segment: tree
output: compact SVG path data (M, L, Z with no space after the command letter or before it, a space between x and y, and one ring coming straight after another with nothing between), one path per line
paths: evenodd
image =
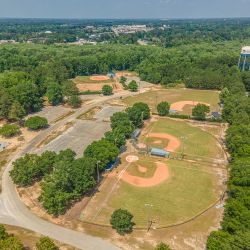
M141 126L143 123L142 118L142 114L141 110L136 107L131 107L133 108L128 107L128 109L127 107L125 111L129 116L130 120L134 122L132 123L137 127Z
M0 130L0 135L5 136L3 137L8 137L10 136L18 133L20 129L18 125L14 124L10 125L12 124L5 124L5 126L4 124Z
M119 125L124 121L129 121L130 123L130 119L128 114L126 113L121 112L117 112L113 114L114 115L110 117L111 123L111 128L113 129L117 127Z
M21 120L23 117L24 119L24 117L26 113L25 109L20 104L18 101L14 101L12 105L9 113L9 117L10 119Z
M229 237L230 239L230 234L228 232L218 231L214 231L212 232L211 232L207 239L207 249L210 250L219 250L223 249L223 244Z
M4 240L0 240L0 249L4 249L9 250L9 249L14 250L24 250L24 247L21 241L18 237L14 235L15 236L10 236Z
M219 95L219 97L222 103L227 97L228 97L229 93L228 87L227 89L226 87L222 89Z
M111 142L106 140L103 137L101 140L92 142L85 150L84 153L84 157L88 157L95 158L97 161L100 160L100 162L98 165L100 170L104 170L108 163L111 161L116 160L114 159L118 156L119 152L118 148Z
M164 101L160 103L157 105L157 111L159 115L164 116L168 115L169 114L169 110L170 106L168 103L168 102L165 101L164 103Z
M8 233L6 232L5 228L1 223L0 226L0 241L3 240L4 240L8 237Z
M132 91L136 91L138 88L138 86L135 80L133 80L128 84L128 88Z
M131 230L132 226L132 225L131 221L134 216L129 212L126 210L119 209L115 210L111 216L110 223L110 224L114 226L115 229L119 232L123 234L126 230L127 231Z
M76 95L72 95L69 100L69 104L74 107L76 107L80 105L81 101L80 97L79 97Z
M11 106L13 102L13 98L6 90L2 90L0 93L0 119L4 118L8 119L9 111L10 113Z
M48 123L47 119L42 117L36 116L32 117L29 118L29 119L25 121L24 126L29 128L36 129L40 127L47 126L48 124Z
M113 92L113 88L112 87L108 85L104 85L102 88L102 91L103 95L111 95Z
M41 236L40 241L39 243L36 243L36 249L39 250L57 250L58 248L55 244L53 240L48 237L42 237Z
M198 120L202 120L205 119L206 113L208 113L210 110L209 106L207 106L204 104L198 103L194 108L192 111L192 116L194 116L194 118Z
M49 102L54 103L52 104L56 104L60 102L62 98L62 88L60 84L56 82L50 82L48 85L46 94L48 98Z
M157 245L157 246L155 250L171 250L171 247L170 249L169 245L166 244L162 242L158 244Z
M141 102L137 102L139 103L136 103L132 106L135 107L141 110L142 113L143 111L143 119L147 119L150 118L150 110L148 104Z
M124 133L120 130L116 128L112 131L109 131L105 133L105 138L106 140L111 142L119 148L123 145L125 145L126 141L125 143L125 137Z
M123 76L121 76L120 83L124 84L127 80L128 79Z
M63 81L62 88L62 94L65 96L70 96L79 95L79 89L77 88L75 83L69 80L64 82Z

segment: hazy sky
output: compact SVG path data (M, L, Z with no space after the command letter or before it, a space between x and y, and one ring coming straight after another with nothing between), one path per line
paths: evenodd
M197 18L242 17L250 17L250 0L0 0L0 17L40 18L104 18L108 19L115 18Z

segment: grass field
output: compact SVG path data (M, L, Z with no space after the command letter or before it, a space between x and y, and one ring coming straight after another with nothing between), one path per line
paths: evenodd
M111 83L115 81L113 79L103 80L91 80L90 77L92 76L77 76L77 77L73 79L69 79L71 80L75 83L77 84L92 83Z
M144 102L148 104L151 110L156 110L156 104L161 102L163 101L167 101L170 105L173 103L181 101L193 101L202 102L210 104L210 107L211 111L215 111L215 109L219 102L219 92L213 91L195 90L179 88L175 88L173 89L162 89L155 91L148 92L138 95L124 99L123 102L132 106L134 103L139 102ZM183 112L178 112L187 115L188 111L187 107L186 107ZM158 98L155 97L158 96ZM156 101L157 98L157 103Z
M225 177L220 174L224 171L211 165L206 165L169 159L149 156L137 155L139 160L132 163L128 163L125 156L121 158L121 163L107 178L81 214L84 214L83 219L100 223L109 224L110 217L114 210L119 208L126 209L134 215L133 221L136 226L141 226L145 227L147 222L147 209L144 204L151 204L154 206L150 210L150 220L153 226L165 225L182 221L190 218L208 207L218 199L222 189L221 179ZM150 123L141 134L141 139L145 138L145 132L150 131L153 133L164 133L169 134L175 137L181 142L181 137L185 136L188 138L185 143L185 152L199 156L214 157L219 156L220 149L215 139L210 135L198 129L191 127L184 123L178 122L168 119L161 118L159 121ZM169 178L156 185L148 187L137 187L126 182L121 179L118 181L120 175L125 167L127 173L131 175L143 178L152 178L157 167L155 162L161 162L167 165L169 172ZM138 165L142 167L147 168L147 172L140 172ZM152 137L149 141L159 140L162 138ZM182 142L176 151L181 150Z

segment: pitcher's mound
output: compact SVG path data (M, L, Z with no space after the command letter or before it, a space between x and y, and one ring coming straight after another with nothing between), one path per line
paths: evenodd
M147 168L143 167L142 168L139 164L138 166L138 169L139 171L145 173L143 172L147 172Z
M144 143L140 143L136 145L138 146L136 147L141 148L146 148L146 145Z
M162 143L162 141L158 140L157 140L153 142L157 144L158 143Z
M90 80L106 80L111 79L107 76L92 76L91 75Z

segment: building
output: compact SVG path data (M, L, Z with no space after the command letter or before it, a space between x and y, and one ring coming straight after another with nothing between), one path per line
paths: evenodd
M51 34L53 32L49 31L45 31L45 34Z
M115 77L116 73L112 72L108 72L107 75L108 76L112 79Z
M221 115L217 112L212 112L211 118L215 118L216 119L221 117Z

